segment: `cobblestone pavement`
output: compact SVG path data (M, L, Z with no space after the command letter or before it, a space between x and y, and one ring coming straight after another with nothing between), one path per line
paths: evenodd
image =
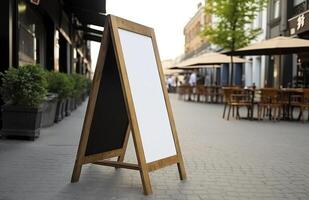
M145 199L154 199L231 200L253 199L262 200L309 200L309 123L289 122L281 122L233 120L227 121L221 118L223 108L222 105L211 105L199 103L190 103L177 100L176 96L171 95L173 109L188 176L187 181L179 181L177 167L173 166L151 173L151 180L154 194L149 196L143 196L139 172L124 169L116 170L112 168L92 165L87 165L83 167L81 178L78 183L71 184L70 179L82 125L86 104L82 106L69 117L52 127L42 130L40 138L34 141L0 140L0 200L95 200L110 199L114 200ZM131 139L126 159L132 162L136 161Z

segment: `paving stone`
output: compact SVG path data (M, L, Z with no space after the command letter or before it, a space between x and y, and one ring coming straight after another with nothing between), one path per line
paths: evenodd
M72 184L70 180L86 108L85 103L64 120L50 128L41 129L41 137L34 141L0 140L0 200L114 200L152 200L156 199L195 200L243 200L280 200L309 200L309 123L288 122L250 121L233 119L226 121L221 118L223 106L179 101L175 95L171 95L172 106L188 177L187 181L180 181L176 165L168 167L150 174L154 194L149 196L143 196L141 180L138 172L99 166L89 164L83 167L80 182ZM136 162L136 158L131 137L125 160L129 162Z

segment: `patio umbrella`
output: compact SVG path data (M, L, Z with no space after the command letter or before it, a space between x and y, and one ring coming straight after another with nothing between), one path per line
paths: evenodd
M232 59L228 56L224 54L213 52L209 53L205 53L199 56L192 58L186 60L180 63L176 64L177 65L172 67L175 69L179 69L188 70L204 68L213 68L213 71L222 64L230 64L231 60ZM247 60L238 57L234 57L234 63L245 63L246 61Z
M229 64L231 61L229 56L219 53L211 52L213 53L206 53L196 57L188 59L180 63L173 67L178 67L178 69L186 69L190 67L188 66L196 66L196 68L206 68L210 65L211 68L214 65ZM237 57L234 58L234 63L245 63L246 61L247 60Z
M309 52L309 40L295 38L280 36L278 37L273 38L257 43L253 44L243 48L237 50L233 52L228 52L225 54L232 55L243 55L241 56L250 55L274 55L291 54L298 53Z
M285 54L289 54L300 53L309 52L309 40L280 36L278 37L273 38L257 43L253 44L243 48L237 50L233 52L227 52L228 55L280 55L279 64L280 67L281 65L281 55ZM281 74L281 68L279 68L279 70L278 74ZM281 83L281 76L279 76L279 83Z
M164 75L171 75L180 74L184 72L184 70L178 69L168 69L164 68L163 71Z

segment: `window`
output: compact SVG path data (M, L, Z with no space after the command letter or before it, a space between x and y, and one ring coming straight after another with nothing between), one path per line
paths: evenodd
M280 15L280 0L274 0L273 3L273 19L275 19L279 17Z
M294 0L294 7L299 5L300 4L305 3L307 1L305 0Z
M55 33L55 39L54 54L54 69L55 71L59 71L59 55L60 51L59 36L59 32L58 29Z
M44 47L44 25L42 21L40 16L30 7L26 4L24 0L19 0L18 3L19 27L19 65L30 64L40 64L44 65L43 53Z

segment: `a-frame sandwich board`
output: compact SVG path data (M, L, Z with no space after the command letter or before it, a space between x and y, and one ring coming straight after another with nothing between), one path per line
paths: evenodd
M137 170L140 172L143 187L145 195L153 193L149 177L149 172L171 165L177 164L181 181L186 179L186 174L170 103L166 88L160 59L153 29L112 15L108 15L106 21L91 91L90 94L82 131L71 182L77 182L80 176L82 165L90 163L107 166ZM137 158L138 164L127 163L123 162L130 131L132 132L133 140ZM118 157L117 161L111 161L106 159Z

